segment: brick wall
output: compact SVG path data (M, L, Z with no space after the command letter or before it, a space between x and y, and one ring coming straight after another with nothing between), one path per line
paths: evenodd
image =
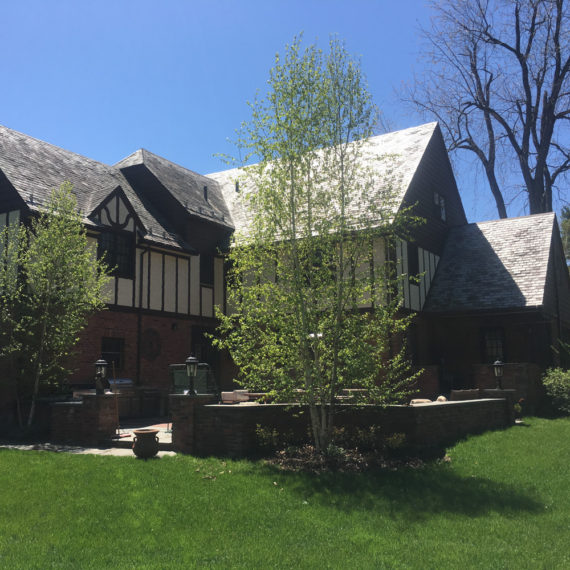
M98 395L84 395L82 401L72 401L53 404L51 408L51 439L57 442L80 445L96 446L108 442L114 434L119 424L116 400L112 394Z
M505 363L503 370L503 376L501 380L502 389L514 390L514 400L517 401L522 397L525 401L525 405L528 411L535 410L541 403L544 396L544 390L541 380L541 369L537 364L527 363ZM497 383L492 366L483 364L482 365L472 365L472 371L474 386L479 389L496 389Z
M422 368L423 370L417 382L417 392L416 397L435 399L440 395L440 366L436 365L427 365Z
M177 395L170 397L173 431L173 446L177 451L199 455L212 455L238 457L253 455L261 451L255 428L260 425L269 431L274 429L281 433L289 432L292 437L304 438L308 434L309 424L307 409L299 406L273 404L269 405L204 405L194 397ZM486 399L482 400L438 403L415 406L393 406L386 408L371 406L356 407L350 406L340 406L336 421L337 427L344 426L366 428L372 425L380 426L385 434L405 433L407 445L414 447L430 447L450 444L469 434L505 427L512 424L512 415L505 399Z
M191 327L199 322L192 319L146 313L140 316L140 330L142 341L140 352L140 370L139 385L168 391L170 387L168 372L168 365L176 363L183 363L191 350ZM72 383L92 383L94 378L94 364L101 356L101 341L103 337L124 338L124 365L122 369L114 371L117 378L129 378L137 382L139 327L139 315L134 311L106 310L93 315L82 335L76 351L77 356L74 363L76 371L70 379ZM113 370L109 369L109 376L113 376Z

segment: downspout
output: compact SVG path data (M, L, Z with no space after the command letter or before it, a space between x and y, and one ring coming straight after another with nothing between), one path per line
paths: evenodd
M150 252L148 247L139 253L139 301L137 309L137 345L136 368L136 373L135 384L140 387L141 380L140 376L141 374L141 359L142 353L141 349L142 335L142 309L143 287L143 258L144 254Z

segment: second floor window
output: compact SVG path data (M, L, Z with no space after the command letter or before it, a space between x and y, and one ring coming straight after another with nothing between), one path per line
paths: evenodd
M98 242L98 257L103 258L108 265L113 269L112 274L118 277L134 279L134 270L135 250L132 235L124 233L112 232L104 232L99 235Z
M200 281L202 285L214 286L214 256L206 254L200 254Z

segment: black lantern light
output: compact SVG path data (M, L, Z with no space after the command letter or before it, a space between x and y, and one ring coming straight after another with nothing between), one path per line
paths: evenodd
M502 389L502 386L501 379L503 376L504 363L500 360L496 360L493 364L494 375L497 381L497 385L499 389Z
M194 387L194 380L197 374L198 368L198 359L192 355L187 358L185 362L186 366L186 372L189 379L190 388L189 393L191 396L196 394Z
M106 382L107 368L108 364L104 359L100 359L95 362L95 385L97 394L103 394L106 386Z

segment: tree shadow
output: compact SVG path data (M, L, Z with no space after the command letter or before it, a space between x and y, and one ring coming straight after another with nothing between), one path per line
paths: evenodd
M522 512L533 513L543 512L544 506L537 495L510 485L475 476L467 477L459 475L446 465L432 465L422 469L402 469L395 471L380 471L364 473L325 473L320 475L296 472L285 472L270 466L266 467L281 486L292 490L310 503L314 503L350 512L356 510L376 510L386 512L391 518L404 520L408 522L421 521L436 515L444 513L465 515L471 517L481 517L493 512L514 516Z

